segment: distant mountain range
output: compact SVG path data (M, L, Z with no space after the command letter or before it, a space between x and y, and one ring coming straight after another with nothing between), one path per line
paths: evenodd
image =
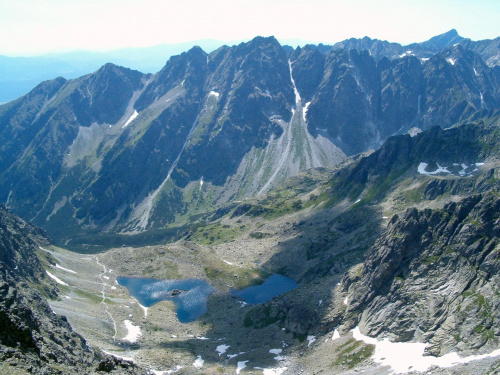
M349 156L375 148L392 135L405 133L415 127L425 130L437 125L443 128L491 115L500 105L500 67L487 65L480 54L463 46L464 40L452 31L422 44L411 53L384 49L390 57L364 50L308 45L303 48L282 47L274 37L259 37L232 47L224 46L208 54L197 46L173 58L156 74L146 74L108 63L94 73L72 80L61 78L43 82L28 94L0 107L0 200L21 216L43 226L57 240L65 242L77 234L111 232L136 233L189 222L190 218L213 207L267 192L290 176L310 168L334 166ZM481 48L481 54L488 50L488 60L494 61L491 49ZM439 51L428 58L431 50Z
M244 41L234 41L230 43L217 40L197 40L192 42L173 44L164 44L151 47L137 48L127 48L106 52L79 51L64 53L55 53L30 57L14 57L0 56L0 103L5 103L26 94L42 81L61 77L72 79L94 72L106 63L110 63L147 73L154 73L159 71L170 57L181 53L196 45L200 47L207 52L211 52L225 44L237 44ZM386 57L393 59L405 54L413 54L422 58L428 58L444 47L459 43L467 49L472 50L480 54L487 65L492 66L499 65L498 54L500 47L500 39L476 41L460 37L455 29L422 43L415 43L405 46L395 43L365 37L361 39L350 39L337 43L332 46L319 44L318 49L323 52L333 49L347 49L368 50L375 59ZM289 45L293 47L306 45L308 41L291 39L280 39L281 45Z

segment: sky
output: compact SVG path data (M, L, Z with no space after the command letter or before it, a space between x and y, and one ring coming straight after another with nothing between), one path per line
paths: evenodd
M300 0L72 0L0 0L0 55L15 56L26 56L52 52L63 52L77 50L106 51L127 47L144 47L167 43L181 43L204 39L214 39L224 41L248 40L256 36L274 36L280 40L296 39L317 43L331 44L352 37L360 38L365 36L405 44L423 41L454 28L463 36L473 40L492 39L500 36L500 0Z

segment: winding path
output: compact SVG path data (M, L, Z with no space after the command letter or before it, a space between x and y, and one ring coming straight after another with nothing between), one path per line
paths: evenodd
M105 289L107 285L104 279L105 274L108 272L104 264L100 263L98 258L99 257L95 256L95 260L98 265L102 267L103 270L102 270L98 276L98 277L101 282L102 288L101 292L102 296L102 300L100 303L104 305L106 313L108 314L110 318L113 323L114 330L113 341L117 342L116 341L117 331L117 327L116 322L113 317L105 301L106 296L105 291Z

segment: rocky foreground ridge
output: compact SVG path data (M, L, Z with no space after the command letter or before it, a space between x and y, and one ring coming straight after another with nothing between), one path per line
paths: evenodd
M428 353L438 356L456 350L464 354L491 352L498 347L500 301L498 297L499 283L498 275L500 258L500 198L495 192L470 196L459 202L448 203L441 209L418 210L414 208L392 218L387 230L367 253L364 263L353 272L348 273L341 284L348 300L344 324L348 329L357 325L370 336L388 337L393 341L408 341L413 340L429 342Z
M63 374L108 372L134 374L145 373L129 362L110 357L88 346L84 338L73 331L66 318L55 314L43 295L56 299L58 290L50 281L36 254L38 247L51 244L44 231L12 215L4 206L0 204L0 373L5 374Z

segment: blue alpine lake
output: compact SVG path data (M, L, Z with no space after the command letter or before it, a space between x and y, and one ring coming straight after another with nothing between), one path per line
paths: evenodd
M297 283L293 280L289 278L278 274L275 274L266 279L263 284L245 288L241 290L231 292L235 295L243 299L246 303L253 304L257 304L265 302L279 295L294 289L297 287Z
M140 278L118 277L117 281L119 285L126 287L130 295L135 298L142 306L149 307L161 301L169 300L173 301L175 306L178 320L183 323L187 323L195 320L205 313L207 309L207 302L209 295L216 291L210 284L203 280L199 279L167 280L163 280L147 278Z

